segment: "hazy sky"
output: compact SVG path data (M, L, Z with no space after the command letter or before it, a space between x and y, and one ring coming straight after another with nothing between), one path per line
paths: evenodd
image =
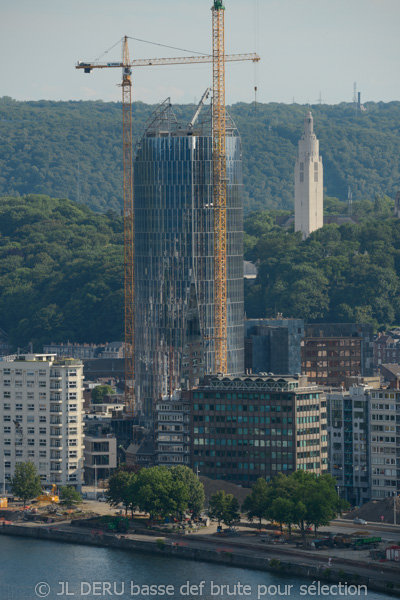
M329 104L352 100L355 80L363 101L400 100L400 45L399 40L400 0L225 0L226 53L259 52L262 60L257 70L251 62L227 65L227 103L254 101L254 85L258 86L259 102L316 103L321 93L323 101ZM98 70L87 76L73 67L77 60L92 60L117 43L116 47L103 57L105 61L119 60L121 53L118 41L126 35L207 54L211 52L211 0L0 0L0 96L10 96L18 100L120 100L121 91L118 85L122 77L118 69ZM156 104L170 95L174 103L194 102L211 83L211 65L192 65L181 67L149 67L134 69L133 99ZM131 59L183 55L177 51L130 40Z

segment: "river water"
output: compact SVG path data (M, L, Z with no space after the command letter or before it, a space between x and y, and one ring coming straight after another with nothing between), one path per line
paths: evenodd
M258 571L131 552L113 549L1 536L0 541L0 600L36 600L41 597L50 600L61 600L113 598L144 600L158 599L181 600L214 600L243 599L256 600L276 598L290 598L294 600L321 597L330 599L357 597L379 600L387 599L391 596L353 587L332 588L325 582L319 582L327 588L318 588L318 582L313 582L309 579L291 578Z

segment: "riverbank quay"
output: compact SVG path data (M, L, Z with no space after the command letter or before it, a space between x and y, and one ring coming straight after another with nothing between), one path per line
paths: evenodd
M163 555L190 560L211 562L240 567L272 572L283 577L292 576L308 577L314 582L323 581L332 586L340 582L355 586L365 586L369 589L400 597L400 568L396 563L382 563L372 564L346 559L336 559L329 561L325 556L295 548L284 548L276 546L252 543L245 543L236 539L221 539L205 535L176 535L157 537L129 533L123 535L99 529L82 528L65 522L52 526L45 524L20 524L16 525L5 522L0 528L0 535L18 536L50 541L60 541L68 543L107 547L130 551Z

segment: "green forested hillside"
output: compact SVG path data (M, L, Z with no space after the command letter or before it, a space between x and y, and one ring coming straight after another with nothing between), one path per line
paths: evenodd
M245 225L246 233L247 259L258 260L260 274L254 285L246 285L246 311L248 317L270 317L279 312L288 317L304 318L307 322L372 322L376 328L400 323L400 219L387 217L388 203L378 199L375 203L376 210L357 225L327 225L312 234L306 241L301 241L301 233L285 232L273 225L273 221L265 214L255 214L248 218Z
M41 350L41 343L61 340L99 342L121 339L123 328L123 249L122 220L111 213L107 215L94 214L90 209L67 200L50 199L49 197L29 195L23 198L0 197L0 328L7 332L14 347L23 347L32 341L36 350Z
M42 343L51 341L100 342L123 338L123 246L122 219L110 210L107 214L96 214L86 207L67 200L30 195L22 198L0 197L0 328L7 332L14 347L24 347L32 340L35 350L41 350ZM278 312L312 321L340 322L372 322L377 327L400 322L400 220L388 217L391 204L389 200L377 199L374 204L365 202L360 207L355 204L355 211L363 210L363 220L357 225L329 225L314 233L304 242L299 234L286 231L275 225L271 213L256 213L246 218L246 258L259 261L259 276L254 285L246 286L245 305L247 317L273 316Z
M104 212L110 208L119 212L122 202L121 104L97 102L19 102L6 97L0 99L0 195L44 194L78 200L94 210ZM315 130L320 141L320 149L324 164L324 186L328 196L346 200L349 184L353 191L353 200L374 199L376 195L387 195L393 198L400 185L400 102L386 103L366 103L367 112L356 112L351 104L312 106ZM245 212L269 208L280 209L291 209L293 205L293 172L298 140L303 130L303 119L308 107L270 103L257 105L237 104L228 108L242 135L245 194ZM134 136L139 136L154 107L139 102L133 104ZM190 120L195 106L178 106L173 107L179 119Z

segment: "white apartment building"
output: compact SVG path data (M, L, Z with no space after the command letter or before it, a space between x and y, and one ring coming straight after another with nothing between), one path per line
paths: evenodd
M189 466L190 460L190 400L180 390L176 390L170 399L167 395L156 403L155 418L155 444L156 464L160 465L171 466L184 465Z
M372 499L381 499L385 497L396 495L400 493L400 401L400 389L380 389L371 392L370 401L370 436L371 458L371 483Z
M83 479L83 389L82 385L83 373L83 364L77 359L57 359L56 355L48 354L25 354L17 357L11 362L0 361L0 452L1 458L0 471L3 471L0 481L7 483L14 472L16 465L21 462L32 461L36 467L44 486L54 483L58 486L73 485L80 489Z

